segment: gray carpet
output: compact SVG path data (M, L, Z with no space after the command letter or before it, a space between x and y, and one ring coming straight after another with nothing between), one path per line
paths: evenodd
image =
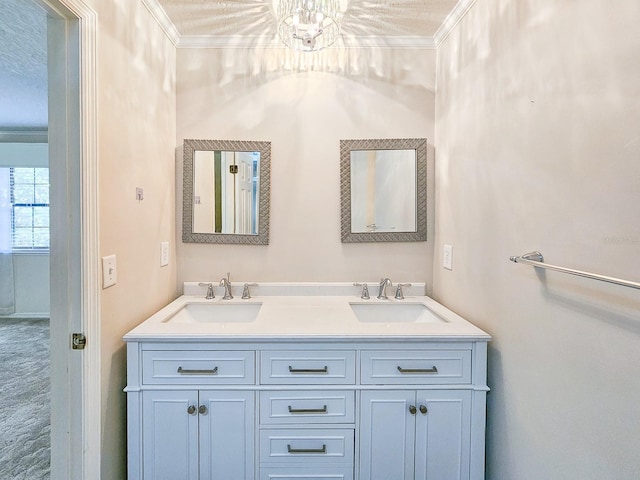
M0 319L0 480L38 480L50 478L50 395L49 319Z

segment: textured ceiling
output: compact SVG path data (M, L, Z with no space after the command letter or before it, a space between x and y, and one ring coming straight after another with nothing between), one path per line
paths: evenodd
M157 0L181 36L220 36L242 34L265 35L275 35L276 29L274 10L275 0ZM448 15L457 4L459 0L341 0L341 6L344 11L342 29L344 35L433 37Z
M46 12L38 4L36 0L0 0L0 130L47 128ZM147 3L160 5L181 37L210 38L243 35L274 37L276 32L274 10L275 0L143 0ZM390 38L397 37L416 37L432 39L449 14L465 0L340 0L343 12L342 34L346 36Z
M0 0L0 129L47 128L47 119L46 12L32 0Z

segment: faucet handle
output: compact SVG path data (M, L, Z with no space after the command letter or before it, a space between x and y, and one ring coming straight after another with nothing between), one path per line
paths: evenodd
M245 299L249 299L251 298L249 286L250 287L258 286L258 283L244 283L242 297L240 298Z
M404 299L404 295L402 289L402 287L412 287L411 283L398 283L395 295L395 299L399 300L403 300Z
M214 299L215 295L213 285L212 283L201 283L203 282L197 284L201 287L207 287L206 299Z
M366 300L370 299L369 290L368 292L368 287L367 283L360 283L354 282L353 286L361 286L362 288L361 298Z

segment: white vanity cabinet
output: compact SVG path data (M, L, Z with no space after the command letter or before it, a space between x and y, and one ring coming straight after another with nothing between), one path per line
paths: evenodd
M377 339L253 339L226 339L186 342L128 341L128 398L129 480L483 480L486 382L486 340Z
M330 344L290 344L286 347L277 343L272 345L262 344L259 358L260 382L267 390L260 390L259 425L259 480L354 480L356 406L356 350L350 345L344 345L342 349Z
M144 342L128 343L128 379L127 392L129 444L128 473L130 479L155 480L252 480L255 473L255 417L256 413L255 390L255 351L245 350L217 349L210 345ZM232 389L236 386L250 386L250 388Z
M129 480L484 480L487 359L489 335L428 297L415 292L404 300L363 300L348 294L353 285L273 285L257 286L253 299L204 299L204 290L197 296L183 295L123 336L127 346L127 439ZM296 294L280 295L285 290Z
M254 470L253 463L254 426L253 421L255 406L253 392L179 390L157 391L153 390L142 392L142 476L137 478L160 480L165 479L213 480L218 479L252 479Z
M395 479L399 480L430 479L441 479L454 480L470 478L469 464L471 419L470 408L470 392L462 390L383 390L362 392L361 403L360 448L360 479L375 480Z

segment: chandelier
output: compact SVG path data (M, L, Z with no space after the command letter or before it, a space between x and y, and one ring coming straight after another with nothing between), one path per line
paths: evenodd
M277 11L278 27L278 33L283 43L293 49L307 52L320 50L333 44L339 36L340 27L338 22L339 8L339 0L279 0Z

